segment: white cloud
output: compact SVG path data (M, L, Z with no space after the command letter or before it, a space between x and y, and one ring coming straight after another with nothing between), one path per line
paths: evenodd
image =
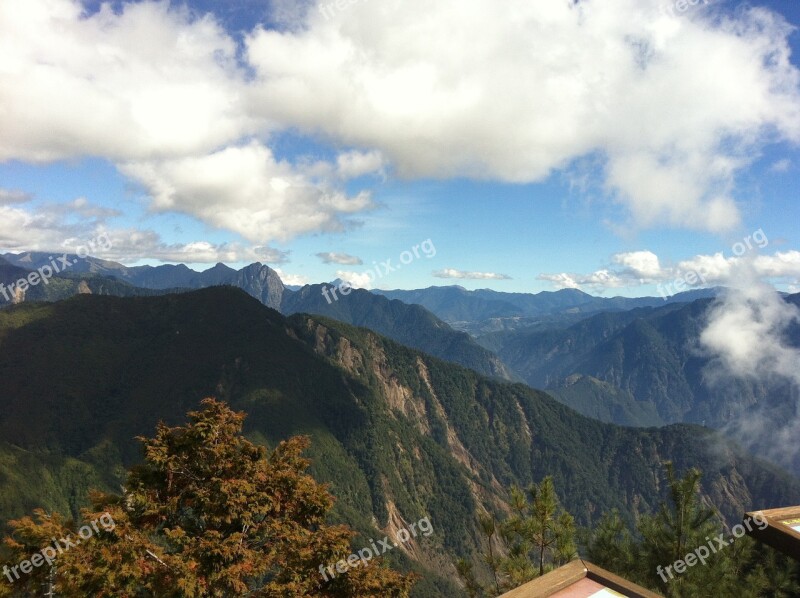
M800 141L800 77L789 61L788 24L763 8L750 8L723 19L705 19L701 9L672 17L657 12L662 0L584 0L580 2L546 2L469 0L358 2L328 18L304 1L296 10L279 0L281 31L256 29L247 34L244 54L238 58L236 41L209 16L194 18L188 9L170 7L168 1L125 3L117 13L109 3L87 18L78 0L31 0L0 4L0 160L45 161L86 156L106 157L150 191L155 208L181 211L257 242L286 239L306 233L342 229L341 216L370 208L368 196L347 197L340 185L348 178L388 171L403 177L463 177L515 182L537 182L587 156L600 156L607 195L627 208L633 225L665 225L724 231L739 223L734 179L768 141ZM335 163L314 162L302 155L285 164L275 159L269 146L272 133L297 131L338 149ZM242 158L248 167L234 168L234 157ZM255 178L231 179L233 171Z
M539 274L537 277L538 280L543 280L551 282L556 289L581 289L581 283L577 280L580 276L566 273L559 273L557 274Z
M87 252L93 256L131 264L143 259L153 259L165 262L204 263L258 261L270 263L282 263L288 260L288 253L268 246L247 246L236 243L213 244L206 241L198 241L187 243L166 243L158 233L150 230L129 228L125 229L111 227L104 221L111 211L93 204L83 197L65 204L47 204L34 211L15 206L0 206L0 250L16 253L26 251L62 252L75 253L82 247L88 247L88 242L104 234L108 236L110 248L103 242ZM68 223L64 223L64 215L68 212L71 217Z
M759 381L767 387L786 381L791 385L790 396L794 398L793 412L783 413L777 420L774 407L766 403L755 405L751 410L730 422L724 431L778 463L795 469L800 461L800 448L796 442L800 431L800 402L797 391L800 386L800 349L790 341L790 330L800 325L800 309L782 298L770 285L764 283L751 258L743 258L732 268L731 279L733 285L717 301L708 314L708 322L700 337L700 345L713 358L705 372L706 383L713 385L723 384L730 379L744 378Z
M662 266L657 255L647 251L643 251L615 254L610 261L623 267L615 270L606 268L587 274L565 273L541 273L537 279L551 282L556 288L588 288L598 290L609 288L634 287L646 284L660 283L681 280L689 287L696 286L728 285L736 283L736 270L748 262L751 270L759 278L782 279L788 282L800 281L800 251L791 250L770 255L726 256L720 252L713 255L698 255L672 266ZM667 294L671 294L675 289L667 288Z
M202 153L265 126L247 113L241 102L244 78L235 61L236 43L209 17L192 21L186 9L170 8L168 2L124 3L120 14L115 14L110 3L105 3L98 13L83 19L81 2L66 0L32 0L24 2L0 2L0 104L3 108L1 120L0 160L15 159L42 161L88 155L124 160Z
M763 9L741 10L736 19L704 20L701 11L673 17L656 14L660 1L618 0L551 3L511 2L406 0L400 3L361 2L327 19L312 9L307 26L290 33L258 30L248 38L248 58L263 78L251 92L261 115L361 147L379 149L402 176L443 178L461 176L519 182L543 180L549 173L593 152L605 156L607 191L629 209L636 225L669 225L720 231L734 227L740 219L733 193L734 177L769 134L800 140L800 107L797 70L789 64L788 25Z
M433 272L433 276L438 278L453 279L493 280L509 280L512 278L505 274L490 272L463 271L455 269L445 269Z
M35 211L9 205L0 205L0 247L11 251L20 250L40 250L45 251L56 250L62 247L63 240L72 237L86 237L94 233L92 224L83 221L64 223L61 211L43 208Z
M359 288L368 290L372 288L373 277L370 272L359 273L357 272L337 270L336 275L339 279L348 283L354 288Z
M634 276L639 278L644 281L648 281L657 279L661 276L662 270L658 256L649 251L638 251L632 252L615 254L612 259L616 263L624 267Z
M257 243L289 239L299 234L345 229L341 216L370 208L372 204L366 192L350 198L337 186L302 171L302 166L276 160L264 142L241 143L241 139L265 135L276 128L245 106L247 81L243 70L236 63L236 42L208 15L197 19L186 9L171 7L168 2L125 3L117 15L108 3L89 18L83 18L80 2L67 0L32 0L16 6L0 5L0 130L0 160L46 161L87 155L104 157L117 163L121 172L145 186L155 209L183 212L218 228L227 229ZM346 178L380 169L382 160L377 152L344 151L335 164L326 166L328 178Z
M740 264L735 268L736 278L740 283L727 291L708 316L708 324L701 334L700 343L717 358L726 371L733 372L738 376L766 377L770 375L779 375L800 384L800 350L786 343L787 328L792 323L800 323L800 309L787 302L769 285L761 281L758 275L745 264Z
M337 158L337 172L340 177L344 179L353 179L368 174L381 173L384 167L384 160L380 152L376 151L365 152L355 151L348 151L340 154Z
M354 197L348 197L343 192L324 183L318 183L286 162L276 160L269 148L258 142L254 141L246 145L228 147L212 154L164 160L128 163L121 167L122 171L143 185L150 197L156 210L178 212L194 215L212 226L236 232L251 241L259 243L277 239L284 241L301 234L322 231L342 231L348 226L342 217L373 207L369 193L363 191Z
M344 265L360 265L364 263L360 258L345 253L325 252L323 253L317 253L316 256L320 258L326 264L334 263Z
M601 291L608 288L616 288L625 287L629 285L628 281L619 275L607 269L603 269L587 275L565 273L553 274L540 274L536 279L550 281L557 289L568 288L580 289L583 287L589 287Z
M284 284L290 286L303 286L309 283L310 279L306 275L290 274L285 272L280 268L275 268L275 270L278 274Z

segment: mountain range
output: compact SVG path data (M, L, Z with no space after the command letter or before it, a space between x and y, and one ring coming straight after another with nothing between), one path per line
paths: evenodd
M656 307L671 303L680 303L716 296L718 288L697 289L676 294L669 297L644 297L638 298L616 297L609 298L593 296L576 289L564 289L552 292L546 291L534 294L501 292L488 289L469 291L458 285L412 290L375 290L379 294L408 303L422 305L455 328L467 331L476 336L494 331L527 328L547 328L575 322L593 313L628 310L640 307Z
M406 291L367 291L357 289L332 301L324 292L330 285L306 285L295 290L285 287L276 271L257 262L237 271L221 264L199 273L183 265L126 267L116 262L73 256L74 265L47 284L30 288L28 300L56 300L78 293L137 296L224 285L239 287L261 302L287 315L298 313L322 315L349 324L366 327L400 343L492 377L525 383L549 392L553 397L587 416L616 424L647 427L683 422L723 429L749 418L775 425L794 420L797 400L793 389L787 382L723 378L710 376L711 359L699 350L698 339L713 299L722 289L695 290L668 298L597 298L573 289L535 294L468 291L456 286ZM0 282L14 279L47 262L48 254L3 255L5 264L0 263ZM800 475L800 455L778 455L778 462ZM473 333L490 329L476 337L453 328L434 313ZM776 452L756 439L749 439L750 449ZM789 342L800 347L800 330L791 332ZM798 305L798 294L785 299Z
M297 314L288 318L235 288L219 287L155 297L117 297L83 294L55 303L22 302L0 311L0 515L5 520L40 506L75 512L90 486L118 490L124 468L141 459L135 436L151 434L159 420L174 425L205 396L216 395L248 413L246 432L255 441L271 445L292 434L310 434L314 477L330 483L337 500L334 517L352 524L366 539L429 515L435 532L429 539L390 557L424 575L416 596L459 596L452 562L459 556L474 557L479 550L478 513L503 513L508 486L525 485L551 474L565 505L584 526L596 522L602 513L617 508L629 522L667 497L661 462L671 459L680 472L695 465L704 471L702 494L731 523L753 507L798 502L800 482L775 466L753 458L712 430L684 424L655 428L627 428L590 419L523 384L498 381L399 344L376 333L327 318Z
M26 300L57 300L80 292L121 296L148 295L226 285L241 288L265 305L287 314L303 312L329 316L345 322L370 328L393 339L441 358L472 368L481 373L506 379L514 378L494 354L479 345L465 333L456 331L424 308L395 301L361 290L356 290L348 296L339 296L337 301L325 301L322 293L323 285L307 285L294 291L285 287L277 273L268 266L256 262L237 271L221 263L202 272L196 272L183 265L172 265L127 267L117 263L90 257L84 258L69 254L73 266L51 279L52 284L30 287ZM35 253L2 255L9 264L5 275L0 264L0 282L10 283L26 276L32 271L50 263L51 254Z

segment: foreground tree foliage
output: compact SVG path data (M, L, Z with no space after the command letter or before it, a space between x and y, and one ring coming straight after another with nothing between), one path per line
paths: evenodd
M526 492L516 486L511 488L511 515L499 525L491 516L480 517L481 530L486 539L486 551L482 558L491 573L491 581L484 585L479 582L470 562L462 559L455 564L468 596L496 596L564 564L577 557L574 518L560 505L552 478L548 476L539 484L532 484Z
M715 512L701 504L699 490L701 472L692 468L681 478L675 478L672 463L665 463L670 502L661 505L657 513L643 517L638 521L636 538L627 528L617 512L607 513L593 531L587 544L587 559L595 564L671 598L715 598L719 596L791 598L800 595L800 567L787 557L747 536L743 536L721 548L714 539L720 536L726 543L732 539L731 533L723 527L722 521ZM705 563L699 562L689 567L681 574L670 574L664 570L694 551L704 546L709 548Z
M701 472L692 468L681 478L676 477L672 463L666 462L665 470L670 499L653 514L640 517L634 533L628 528L618 512L612 511L605 514L593 530L585 530L582 543L587 560L638 584L652 589L669 598L716 598L720 596L735 596L739 598L794 598L800 595L800 565L782 554L744 535L732 541L731 530L726 529L720 516L702 503L699 491ZM463 583L465 594L473 598L497 596L577 557L574 523L570 514L561 508L551 478L547 477L538 485L533 485L526 494L517 488L511 489L511 515L500 524L489 516L480 517L480 526L486 542L482 560L488 570L480 579L471 562L463 559L456 563L456 569ZM668 575L666 568L704 546L708 548L704 561L685 568L684 573ZM719 548L718 537L728 543Z
M86 523L111 516L114 527L100 528L91 538L57 555L52 567L42 565L12 584L3 577L0 596L43 594L51 589L55 595L120 597L293 596L407 596L414 580L374 562L351 570L326 582L318 568L348 558L353 531L342 525L326 525L325 518L334 501L328 491L305 472L310 462L301 456L310 443L306 437L295 437L279 444L271 454L240 435L245 414L232 412L225 403L205 398L200 411L189 413L189 424L172 428L160 423L155 438L142 438L146 462L131 469L123 496L95 492L90 496L92 507L81 512ZM38 510L34 516L10 522L13 533L5 541L13 564L29 558L55 538L76 537L77 524Z

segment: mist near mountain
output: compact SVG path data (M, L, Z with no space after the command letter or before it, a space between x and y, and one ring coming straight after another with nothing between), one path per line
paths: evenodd
M782 382L783 393L772 393L766 401L759 402L741 416L730 420L722 427L726 434L743 442L746 446L795 471L800 473L800 347L800 293L785 299L757 276L749 259L738 265L736 275L737 283L720 296L708 312L707 325L700 335L700 344L712 358L706 369L709 386L724 386L727 379L733 378L770 387Z
M567 327L540 331L517 331L493 333L477 339L482 344L495 350L506 365L533 387L551 390L554 396L587 415L621 424L645 426L687 421L720 429L748 446L799 473L794 431L798 417L798 391L789 366L796 364L800 372L800 361L796 361L800 332L797 322L788 327L779 327L786 313L793 314L800 303L800 294L785 297L751 289L749 301L739 295L725 294L717 301L709 299L620 312L602 312ZM754 317L761 319L761 326L745 326ZM731 305L758 312L731 312Z

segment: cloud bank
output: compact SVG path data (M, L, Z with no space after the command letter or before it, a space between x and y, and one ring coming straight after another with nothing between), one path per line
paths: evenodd
M612 266L587 274L573 273L543 273L538 275L537 279L551 282L556 288L575 288L601 292L607 289L636 287L641 285L660 284L682 279L688 287L700 287L735 284L741 270L746 264L753 276L760 280L766 278L787 283L791 286L800 284L800 250L775 251L772 255L726 256L721 252L710 255L698 255L671 265L663 265L656 254L649 251L640 251L614 254L611 259Z
M210 15L197 15L164 2L125 3L115 12L109 4L87 17L78 0L29 0L0 5L0 159L44 162L94 155L111 161L143 189L153 209L184 213L257 244L287 240L310 232L345 230L353 216L374 206L368 192L348 194L345 182L365 175L476 179L520 183L539 181L587 156L599 156L605 197L623 207L630 225L644 227L665 225L725 232L740 223L734 179L766 143L800 140L799 72L789 63L788 23L763 8L747 8L727 17L702 9L672 16L659 11L659 1L619 0L535 3L519 0L360 2L326 17L313 5L281 13L281 31L258 27L246 33L240 53L235 39ZM321 161L313 156L275 157L274 136L294 131L334 148L334 155Z
M509 280L512 278L505 274L489 272L463 271L449 268L433 272L433 277L448 279L461 279L484 280Z

